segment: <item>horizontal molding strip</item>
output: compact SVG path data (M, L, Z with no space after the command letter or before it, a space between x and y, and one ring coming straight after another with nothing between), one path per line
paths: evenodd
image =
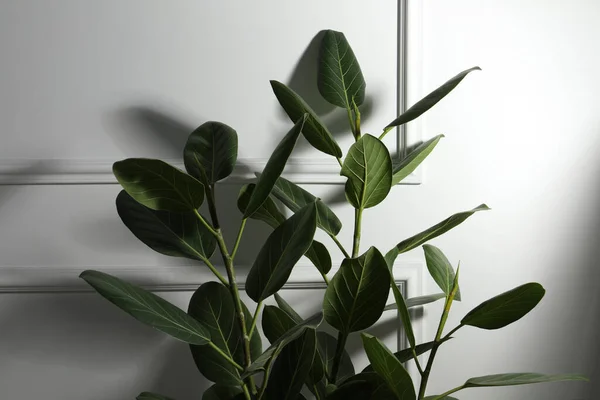
M74 185L97 184L116 184L117 182L112 172L113 161L107 160L61 159L1 159L0 164L0 185L51 185L70 184ZM291 158L288 162L282 176L296 183L313 184L344 184L347 179L339 175L340 167L337 161L322 159ZM238 165L230 177L222 182L227 183L242 183L247 182L255 178L255 173L263 171L268 159L242 158L238 160ZM420 184L420 178L413 173L404 180L402 184ZM180 169L185 170L183 163L179 160L164 160L170 164Z
M0 267L0 293L54 293L87 292L94 291L78 275L84 270L93 269L108 273L150 290L159 292L170 291L194 291L204 282L217 280L201 263L196 265L139 267L131 266L90 266L76 267L34 266ZM325 287L322 277L313 265L307 262L301 262L296 265L284 289L312 289ZM394 267L396 282L405 286L407 295L414 296L420 293L422 263L402 263ZM236 268L239 283L242 288L250 266ZM328 275L332 276L338 268L333 268ZM224 271L224 267L216 267L220 270Z

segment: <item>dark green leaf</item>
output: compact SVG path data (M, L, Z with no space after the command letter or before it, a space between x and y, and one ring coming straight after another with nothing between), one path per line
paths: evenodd
M311 244L316 228L316 208L314 203L306 206L275 229L268 238L255 260L246 280L246 293L256 302L262 301L280 289L288 279L295 264L308 249Z
M399 400L416 400L416 395L413 383L411 377L402 364L394 355L380 340L373 336L365 333L361 334L364 348L374 370L386 382L388 386L394 393Z
M184 161L185 167L189 174L193 176L207 186L209 186L229 176L232 172L236 164L238 148L238 139L237 132L232 128L225 124L213 121L210 121L203 124L191 133L184 148Z
M426 400L458 400L457 398L450 396L445 396L441 398L438 397L440 396L427 396L423 399Z
M378 320L382 313L389 293L390 275L387 269L384 258L376 248L371 247L366 253L356 259L345 259L340 268L331 281L326 290L323 306L325 320L333 327L345 333L353 332L368 328Z
M475 70L480 70L480 67L474 67L460 73L446 82L441 86L416 103L387 126L388 127L400 126L415 119L430 109L455 88L464 78L467 74Z
M86 270L79 275L101 295L121 309L140 321L175 338L187 343L202 345L210 341L210 332L201 324L182 310L158 296L146 290L105 273L91 270Z
M579 375L566 374L554 375L549 375L534 373L507 373L503 374L499 374L476 377L468 379L464 385L465 388L482 387L510 386L519 385L550 382L565 381L589 381L586 377Z
M408 348L394 353L394 355L400 363L404 363L409 361L413 359L412 348ZM426 343L420 344L415 347L415 352L417 356L421 355L431 350L435 342L431 341ZM369 365L361 372L373 372L373 366ZM441 343L451 339L451 337L441 339Z
M307 120L307 115L305 114L299 117L294 126L285 136L274 150L266 164L262 173L251 195L244 213L244 218L248 218L254 214L266 200L269 196L277 179L283 171L286 163Z
M272 80L270 82L274 93L282 107L292 121L295 122L305 114L309 115L303 130L303 134L309 143L318 150L338 158L342 157L342 151L330 132L309 105L296 93L284 84L278 81Z
M390 284L395 301L398 308L398 313L403 327L409 343L411 348L415 348L416 344L413 328L408 309L406 303L402 294L396 284L394 280L393 272L390 269L390 277L391 279Z
M355 56L353 51L343 33L331 30L327 30L321 42L319 58L318 83L319 91L325 100L334 105L349 110L353 110L353 101L358 107L362 104L365 98L365 92L366 84L359 63Z
M264 307L262 315L262 323L263 333L270 343L274 343L287 332L295 327L297 324L286 312L275 306L268 305Z
M328 333L319 331L317 334L318 347L320 356L328 376L330 376L332 372L333 362L337 345L337 339ZM337 381L342 381L355 374L354 366L348 352L344 349L340 362L337 377Z
M362 136L357 142L352 145L344 161L341 171L341 175L348 177L345 188L346 197L350 203L356 208L367 208L375 206L385 199L390 190L392 181L392 163L388 149L379 139L367 134Z
M370 400L374 390L373 385L371 382L364 380L360 380L356 381L352 381L347 384L343 385L332 392L326 397L326 400Z
M136 400L174 400L174 399L159 394L148 392L141 392L136 398Z
M489 330L498 329L510 324L520 319L533 309L541 300L545 293L545 289L538 283L528 283L494 297L482 303L468 313L461 321L461 325L467 325Z
M293 212L296 212L307 204L312 203L318 200L315 196L310 193L299 186L279 176L273 188L272 194ZM317 226L326 232L334 236L338 234L342 227L342 223L329 207L321 201L317 201Z
M321 243L315 240L314 239L311 245L305 255L315 266L322 274L327 274L331 269L332 265L332 261L329 252L325 246Z
M204 186L197 180L191 176L160 160L139 158L130 158L113 163L113 172L118 181L128 194L140 203L151 209L177 212L194 211L200 207L204 199Z
M363 388L355 396L348 392L350 396L349 399L358 400L397 400L396 395L391 390L386 383L377 373L373 372L363 373L357 374L342 382L339 389L345 388L349 385L353 385L357 382L362 382L363 386L355 386L356 389ZM370 389L368 392L366 389L365 383L369 385ZM342 397L336 397L336 399L342 399Z
M243 336L236 317L235 306L229 290L222 284L215 282L208 282L201 285L192 296L189 305L188 313L208 329L213 344L224 353L240 365L244 365L244 347ZM240 372L226 360L211 346L205 345L201 346L191 345L191 350L195 363L199 370L207 379L220 385L231 386L241 385ZM255 330L251 339L251 352L253 357L258 357L261 353L261 338ZM242 303L243 310L246 317L247 329L250 329L252 317L245 305Z
M389 266L393 263L396 257L400 254L413 249L423 244L432 239L441 235L459 225L476 212L481 211L489 210L489 206L483 204L471 210L462 212L455 214L441 222L420 233L401 242L386 254L385 259Z
M455 273L452 266L449 261L440 249L431 245L425 244L423 246L428 270L431 276L443 292L448 296L451 292L455 276ZM454 300L459 301L461 300L460 293L460 289L457 290Z
M303 319L278 293L275 293L274 296L276 302L280 309L286 313L296 324L300 323L304 320Z
M285 216L281 212L271 197L267 197L263 203L254 212L249 218L260 220L275 228L286 220ZM237 204L240 211L244 214L247 208L249 201L256 186L256 184L252 183L243 186L239 192Z
M406 307L411 308L428 304L447 297L445 293L438 293L436 294L428 295L413 297L415 298L410 298L406 300ZM397 305L394 303L386 305L384 311L392 310L397 309Z
M213 385L203 393L202 400L234 400L236 396L237 396L243 393L241 388L236 386Z
M118 213L123 222L138 239L151 248L159 253L171 256L188 258L198 260L206 260L212 255L216 247L216 240L214 236L200 221L193 212L183 212L177 213L166 211L157 211L150 209L134 200L124 189L117 197L116 204Z
M243 379L264 370L266 365L271 358L276 358L281 349L293 340L299 337L305 330L310 329L315 330L321 323L323 319L323 314L319 312L305 320L302 323L295 326L278 339L266 350L258 357L254 361L247 369L242 376Z
M438 135L433 138L421 144L401 160L392 160L392 185L395 185L399 183L413 172L432 151L444 135Z
M265 396L269 399L288 400L295 400L300 392L308 375L314 359L316 351L316 334L315 330L309 329L303 332L300 336L287 344L282 350L280 354L275 361L273 369L268 381L265 392Z

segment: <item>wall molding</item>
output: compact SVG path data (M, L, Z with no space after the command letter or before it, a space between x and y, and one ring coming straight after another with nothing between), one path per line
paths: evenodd
M117 160L69 159L16 159L0 159L0 185L54 185L117 184L112 172L112 163ZM398 0L398 25L397 110L399 114L405 111L408 104L412 104L421 98L422 28L422 5L418 2L408 2L408 0ZM290 159L283 175L287 179L300 184L338 184L345 183L345 179L339 175L339 166L334 158L300 158ZM417 120L399 128L396 137L397 157L403 157L408 147L422 141L422 129L421 122ZM224 183L246 182L254 178L254 173L264 170L267 159L255 158L239 159L240 165ZM405 179L402 184L414 185L422 183L423 177L422 166ZM177 167L183 169L182 160L164 160Z

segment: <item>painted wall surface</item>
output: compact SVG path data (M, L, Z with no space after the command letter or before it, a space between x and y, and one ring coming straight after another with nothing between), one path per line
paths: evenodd
M423 168L423 185L397 187L380 207L365 212L363 248L374 243L384 249L458 211L469 209L485 201L492 209L433 242L455 263L461 262L462 303L456 305L448 326L454 326L463 314L487 298L525 282L538 281L549 291L539 307L524 319L500 331L488 332L465 328L441 352L431 380L431 394L459 385L470 376L512 371L581 372L593 378L590 384L558 384L461 393L460 399L595 399L594 391L600 390L596 335L600 310L598 260L599 215L600 123L595 98L600 88L600 56L595 50L600 2L580 0L566 4L555 0L452 1L430 0L423 2L422 87L430 91L461 70L478 64L484 70L470 75L459 88L424 117L423 137L446 134ZM274 0L261 2L59 1L24 0L0 4L0 133L3 139L0 159L31 159L31 168L40 171L39 159L114 160L130 156L178 158L189 131L206 120L223 120L238 129L243 157L264 158L289 126L270 91L268 79L286 81L310 97L308 63L315 54L309 44L319 30L329 28L345 31L362 65L373 105L365 124L374 132L394 114L396 95L396 4L391 1L304 1L302 7ZM143 390L159 390L180 400L193 399L207 383L198 376L186 347L141 325L91 293L0 293L0 389L5 399L130 399ZM77 273L85 268L189 267L191 263L154 254L134 238L120 222L114 208L117 185L0 186L0 272L6 281L53 271ZM340 238L349 243L353 211L342 203L342 186L306 185L307 189L333 204L335 212L346 222ZM220 195L226 227L237 228L235 198L239 185L223 185ZM249 264L268 231L254 223L240 251L241 262ZM423 340L433 338L440 311L438 305L427 308L418 320ZM306 316L318 306L316 292L285 291ZM160 293L184 308L191 292ZM422 251L415 250L400 257L400 264L423 260ZM339 115L320 102L315 106L334 125ZM323 157L303 147L297 155L313 158ZM436 291L434 282L425 279L425 292ZM393 343L388 324L379 329Z

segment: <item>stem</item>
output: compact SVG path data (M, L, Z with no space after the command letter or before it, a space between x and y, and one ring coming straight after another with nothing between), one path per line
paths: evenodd
M247 218L243 218L241 223L236 240L232 251L231 256L232 260L234 259L238 249L243 233L246 224Z
M320 271L322 278L323 276L324 282L327 284L325 285L329 285L330 282L329 279L326 274L325 274L321 272Z
M225 359L233 366L240 371L244 371L244 368L237 363L228 355L224 352L217 346L212 342L210 341L209 340L208 345L218 353Z
M229 287L229 283L210 261L208 258L203 257L202 260L213 273L221 282L224 286Z
M351 129L353 135L355 139L355 141L358 141L359 137L360 134L356 132L356 127L354 119L352 115L352 112L350 108L346 108L348 116L349 122Z
M379 136L379 140L382 140L388 132L392 130L395 127L393 126L389 127L386 127L383 131L381 135Z
M196 215L198 218L207 229L215 236L217 236L217 232L216 231L204 218L198 211L198 210L195 209L194 211Z
M279 351L282 347L280 342L277 348L267 362L265 366L265 370L261 387L257 397L258 400L261 400L263 396L269 380L271 369L275 356Z
M215 228L217 242L226 268L229 284L229 288L234 304L239 325L244 341L244 347L245 367L248 368L251 364L250 340L247 331L245 317L236 280L232 257L230 256L221 231L219 223L218 216L215 205L214 190L214 185L211 185L210 188L206 188L207 201L212 220ZM253 377L251 376L247 378L251 391L254 393L256 389Z
M464 385L461 385L446 392L440 395L433 397L433 399L431 400L435 400L442 399L447 396L460 390L464 389Z
M340 159L342 158L336 157L336 161L337 160L339 165L341 166L339 167L343 167L343 161Z
M330 235L330 236L334 242L338 247L346 258L351 258L349 254L345 249L336 236L332 235Z
M261 300L257 305L255 312L253 316L252 323L250 328L248 332L248 336L251 337L255 328L257 321L258 315L261 309L262 309L263 303Z
M336 350L333 363L330 379L331 383L335 384L340 364L343 353L348 336L348 333L339 332L338 335Z
M246 385L244 384L243 383L242 387L246 400L251 400L252 398Z
M453 329L447 334L446 334L442 340L443 341L447 340L449 337L465 325L460 324L462 325L459 325Z
M359 208L355 210L355 217L354 238L353 243L352 258L358 257L360 244L361 234L361 229L362 215L363 209Z

